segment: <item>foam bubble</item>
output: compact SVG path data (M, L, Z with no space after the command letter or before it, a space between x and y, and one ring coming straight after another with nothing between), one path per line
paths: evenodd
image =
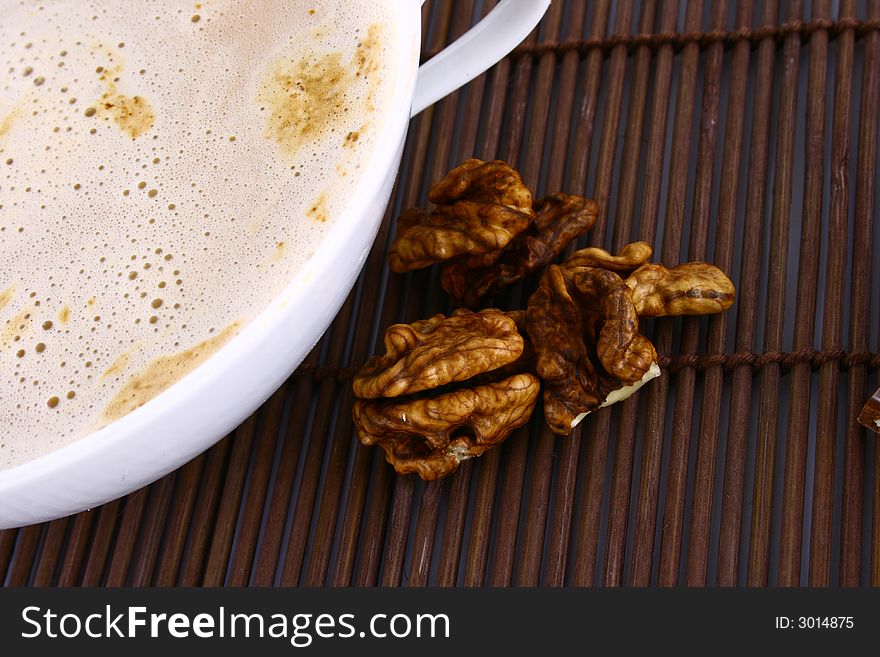
M246 6L227 0L199 3L58 0L40 7L18 0L0 0L0 64L7 73L0 83L0 373L0 469L22 463L98 429L149 400L206 359L266 307L313 252L347 200L374 145L381 118L378 111L390 85L392 0L267 1Z

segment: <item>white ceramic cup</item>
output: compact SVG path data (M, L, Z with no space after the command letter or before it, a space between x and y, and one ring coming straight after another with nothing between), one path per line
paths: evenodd
M409 118L479 74L510 52L537 24L551 0L503 0L479 24L420 68L420 5L412 0L398 0L396 21L397 75L375 151L346 207L314 255L273 302L214 356L156 398L114 423L67 446L13 468L0 471L0 528L20 526L79 512L136 490L187 462L219 440L259 407L289 376L328 327L350 291L371 248L386 208L399 164Z

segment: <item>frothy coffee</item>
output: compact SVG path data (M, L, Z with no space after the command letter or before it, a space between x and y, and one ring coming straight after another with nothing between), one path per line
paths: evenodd
M359 0L151 2L62 0L42 3L0 0L0 64L5 72L0 88L0 468L10 467L57 448L106 425L150 400L211 356L271 302L313 252L348 199L373 148L385 100L393 83L392 1Z

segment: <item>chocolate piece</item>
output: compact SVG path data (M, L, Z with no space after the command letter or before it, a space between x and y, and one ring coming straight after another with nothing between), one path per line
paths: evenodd
M875 432L880 433L880 389L878 389L868 401L864 405L858 419L859 423Z

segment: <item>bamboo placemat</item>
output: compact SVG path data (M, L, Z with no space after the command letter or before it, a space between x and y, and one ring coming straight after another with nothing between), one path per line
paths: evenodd
M7 585L844 585L880 585L880 456L875 437L855 424L860 406L879 383L880 273L877 148L880 113L880 0L766 2L556 0L538 30L510 57L412 122L390 210L359 282L323 339L296 373L258 412L208 452L148 487L88 513L0 534L0 580ZM663 355L664 375L631 399L590 416L567 440L548 433L539 414L504 444L440 483L393 475L380 450L361 448L352 435L350 371L374 352L381 329L449 309L434 270L389 275L384 255L399 210L424 203L428 186L468 156L511 161L538 195L561 190L598 199L603 215L581 243L615 249L633 239L647 240L665 264L704 258L729 271L739 291L735 307L721 317L656 320L644 329ZM457 37L496 4L491 0L431 1L424 6L424 56ZM510 308L524 303L532 282L494 300Z

